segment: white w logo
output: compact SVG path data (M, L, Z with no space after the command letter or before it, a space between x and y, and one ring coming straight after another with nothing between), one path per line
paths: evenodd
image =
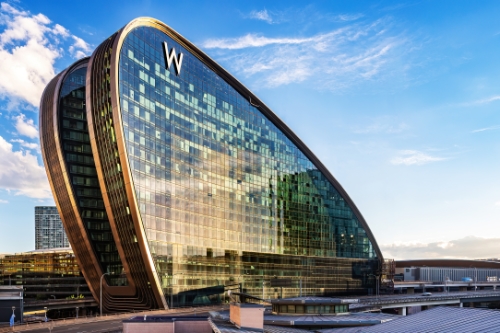
M169 55L168 53L168 49L167 42L164 42L164 53L167 64L167 69L170 69L173 60L175 62L174 63L176 71L176 75L180 74L183 58L183 54L181 53L180 52L178 57L176 57L175 47L174 49L173 47Z

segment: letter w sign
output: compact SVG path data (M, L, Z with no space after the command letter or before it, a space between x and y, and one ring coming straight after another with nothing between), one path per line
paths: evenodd
M180 74L183 58L183 54L179 52L178 58L176 55L175 48L172 48L172 49L169 55L168 51L168 47L167 42L164 42L163 47L164 45L164 54L167 66L167 69L170 69L172 62L174 62L176 72L176 76Z

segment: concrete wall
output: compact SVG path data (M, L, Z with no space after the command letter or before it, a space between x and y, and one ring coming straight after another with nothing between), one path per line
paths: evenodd
M123 333L174 333L212 333L212 329L207 319L200 317L200 321L184 321L162 322L123 322Z
M123 323L123 333L134 333L138 332L145 333L174 333L173 326L173 322L165 322L153 323L143 322L145 323L140 322L136 322L130 323Z
M175 333L212 333L212 329L207 319L203 320L205 321L176 321L175 324Z
M241 304L232 303L230 306L230 321L240 328L251 328L263 330L264 308L261 306Z

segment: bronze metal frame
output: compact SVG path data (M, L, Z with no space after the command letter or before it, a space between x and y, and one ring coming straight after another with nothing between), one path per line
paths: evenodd
M42 154L52 192L70 243L75 252L75 256L91 292L95 299L98 299L100 287L100 278L104 272L101 269L97 257L87 236L86 230L77 205L64 157L59 126L59 96L62 85L66 77L74 71L88 65L89 57L77 62L54 78L46 88L42 96L40 112L40 129ZM129 285L125 287L108 286L107 282L103 284L103 308L109 311L120 311L134 309L147 309L157 307L156 303L152 304L145 302L142 295L137 296L134 280L128 277ZM115 241L118 235L114 234Z

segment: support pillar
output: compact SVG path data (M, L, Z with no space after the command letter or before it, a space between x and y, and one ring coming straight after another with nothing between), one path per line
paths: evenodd
M463 304L461 301L459 304L460 309L461 308L463 308Z
M407 308L405 307L401 307L403 308L398 308L397 310L399 315L406 316L407 314Z
M408 287L407 290L407 294L414 294L414 287Z

